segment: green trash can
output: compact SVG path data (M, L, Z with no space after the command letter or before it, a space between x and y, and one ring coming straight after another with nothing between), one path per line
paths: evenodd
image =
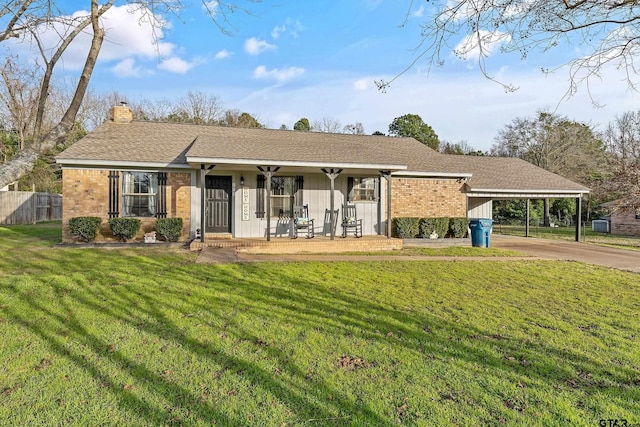
M483 218L479 219L471 219L470 223L472 246L475 247L490 247L490 237L492 226L492 219L486 219Z

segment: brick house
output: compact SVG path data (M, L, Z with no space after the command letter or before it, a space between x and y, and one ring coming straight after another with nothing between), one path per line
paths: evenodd
M113 106L110 120L57 156L63 175L63 242L74 241L68 230L68 219L79 216L100 216L104 220L98 240L109 240L108 219L114 217L138 217L144 222L140 234L151 230L157 217L181 217L184 223L183 240L213 236L230 236L238 238L290 237L294 206L306 205L316 234L333 238L340 229L338 218L346 204L355 205L365 235L391 235L391 217L491 217L492 199L501 198L582 197L587 188L518 159L443 155L412 138L352 135L265 129L252 129L135 121L128 106Z
M632 200L619 199L621 200L610 201L601 205L609 211L610 234L624 236L640 236L640 210Z

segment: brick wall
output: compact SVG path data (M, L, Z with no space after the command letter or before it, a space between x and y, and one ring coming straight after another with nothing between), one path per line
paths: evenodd
M628 208L620 208L611 213L611 234L615 235L634 236L640 236L640 219L636 219L636 213L634 209Z
M457 182L453 179L396 178L392 178L392 217L466 217L466 197L462 190L464 184Z
M168 173L166 190L167 194L167 217L179 217L183 219L183 230L181 240L187 240L190 236L191 197L191 173Z
M402 250L403 244L402 239L371 238L339 238L333 241L320 238L296 240L284 239L268 242L264 241L256 243L252 246L239 247L235 250L239 253L260 254L294 254L317 253L367 252ZM197 250L203 247L196 242L191 243L191 250Z
M125 105L120 106L114 106L110 111L110 118L113 122L118 123L130 123L133 119L133 114L130 108Z
M68 223L70 218L81 216L97 216L103 219L96 241L113 241L114 237L110 232L108 224L109 198L109 170L84 170L64 169L62 178L63 184L63 194L62 237L63 242L76 242L75 238L69 234ZM168 173L166 189L167 199L167 217L181 217L183 221L183 240L189 238L191 196L190 187L191 177L190 173ZM155 218L141 218L142 223L140 233L132 240L141 240L144 233L154 230Z
M62 173L63 209L62 212L62 238L63 242L72 242L76 240L69 234L68 226L68 222L70 218L81 216L97 216L104 219L103 224L101 228L104 229L104 223L108 217L107 213L109 209L108 199L109 191L109 184L108 171L102 170L74 170L64 169ZM102 233L99 233L97 240L104 240Z

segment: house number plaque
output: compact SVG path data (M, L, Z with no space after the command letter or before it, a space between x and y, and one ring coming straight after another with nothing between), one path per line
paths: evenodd
M242 220L245 221L249 221L250 217L249 210L249 190L247 187L243 187L242 190Z

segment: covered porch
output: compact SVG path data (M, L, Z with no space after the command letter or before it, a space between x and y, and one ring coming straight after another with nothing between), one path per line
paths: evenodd
M301 164L282 166L222 163L219 158L217 163L195 163L197 174L197 184L194 188L192 210L192 222L195 233L195 239L204 245L210 240L218 240L222 237L266 241L295 238L298 233L293 224L301 216L299 210L303 208L314 232L303 237L325 237L332 241L343 234L342 220L347 216L347 207L352 207L351 215L358 218L362 225L358 234L391 237L391 224L388 220L391 216L391 170L402 169L401 165L377 164L373 165L351 164L315 165ZM365 192L369 197L362 197Z

